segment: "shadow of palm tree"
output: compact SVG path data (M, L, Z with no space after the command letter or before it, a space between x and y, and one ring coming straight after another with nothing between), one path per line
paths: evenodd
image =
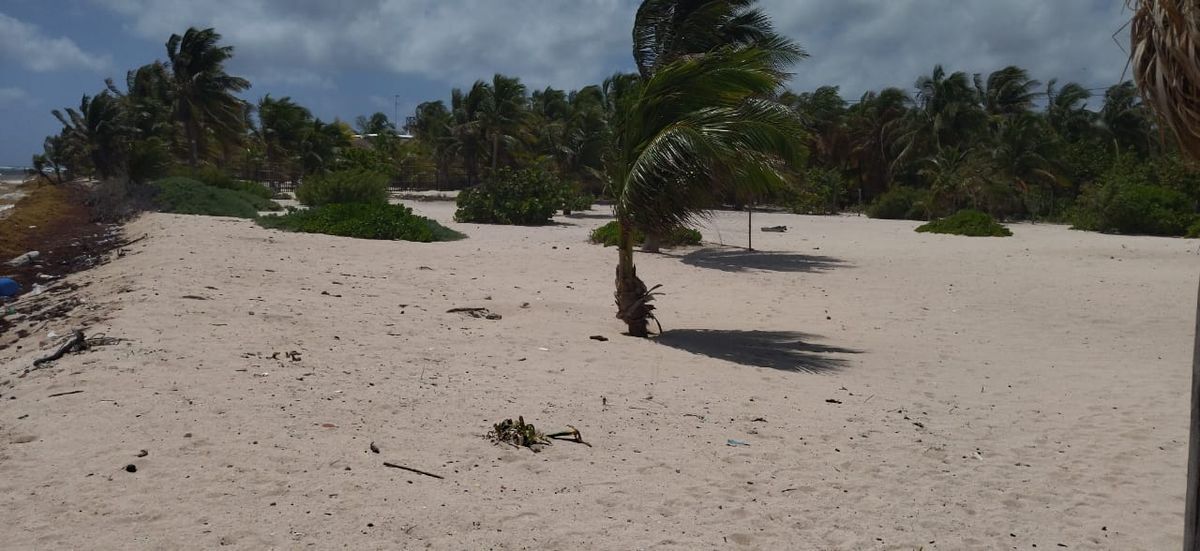
M754 270L781 272L822 272L849 265L846 262L833 257L782 252L762 251L728 248L703 248L681 256L681 261L686 265L731 272Z
M833 371L848 366L848 359L830 356L830 354L858 354L862 351L812 343L821 338L814 335L787 331L762 331L684 329L665 331L654 340L659 344L693 353L748 366L763 367L793 372L818 373Z

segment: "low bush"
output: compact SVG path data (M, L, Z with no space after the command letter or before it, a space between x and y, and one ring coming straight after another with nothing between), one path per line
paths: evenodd
M1003 237L1012 235L1010 230L997 222L988 214L976 210L964 209L950 216L927 223L917 228L916 232L921 232L970 236L982 236Z
M1135 159L1119 159L1104 173L1096 184L1086 188L1077 201L1071 217L1075 229L1112 233L1175 236L1185 236L1198 218L1193 197L1195 184L1187 174L1166 162L1154 163L1142 162Z
M932 196L928 190L903 187L896 187L878 197L865 211L870 218L889 219L928 220L931 214L932 206Z
M175 176L166 178L153 182L150 186L153 204L158 210L169 213L254 218L260 211L271 210L280 210L279 205L268 199L241 191L210 186L193 179Z
M454 220L461 222L514 225L544 225L550 223L555 211L563 207L563 198L566 194L565 186L551 172L538 168L515 170L503 169L492 176L487 183L461 191L456 199L457 209Z
M310 176L306 178L296 191L296 199L304 205L317 206L340 203L368 203L387 204L389 191L387 175L373 170L361 169L349 169Z
M702 236L700 232L692 228L680 227L668 233L663 239L661 246L665 248L684 246L696 246L701 244ZM617 246L619 242L619 225L617 221L612 221L592 231L590 238L590 242L606 246ZM636 228L633 232L634 245L641 245L645 240L645 234Z
M1186 237L1191 238L1200 238L1200 218L1199 216L1189 228Z
M382 203L334 203L308 209L290 209L287 214L266 216L257 219L260 225L267 228L309 233L316 233L355 238L385 240L399 240L423 242L446 241L462 239L464 235L441 225L435 221L413 214L411 209L405 206Z
M845 177L837 169L811 168L804 172L803 185L797 186L789 201L788 206L795 214L818 215L832 215L838 213L842 195L848 187Z
M587 192L581 193L571 190L562 200L562 209L564 214L568 214L578 211L590 211L596 198Z
M243 192L264 199L272 199L272 191L265 186L258 183L238 180L216 167L206 165L197 168L179 167L172 171L172 176L178 176L192 179L213 187Z

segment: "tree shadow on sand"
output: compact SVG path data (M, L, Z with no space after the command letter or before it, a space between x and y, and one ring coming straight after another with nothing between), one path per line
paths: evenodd
M821 337L805 333L785 331L753 331L731 330L683 329L664 332L654 340L659 344L693 353L748 366L769 368L792 372L815 373L831 372L847 366L849 362L844 358L829 356L833 354L858 354L862 351L813 343Z
M681 261L687 265L730 272L741 272L751 270L782 272L823 272L850 265L844 261L834 257L783 252L763 251L729 248L704 248L689 253L681 257Z

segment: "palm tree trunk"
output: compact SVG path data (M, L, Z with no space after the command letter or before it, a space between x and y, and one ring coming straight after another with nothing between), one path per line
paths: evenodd
M189 122L186 126L187 137L189 144L189 165L194 168L198 166L199 158L199 133L194 122Z
M628 325L628 335L636 337L648 337L648 317L653 309L648 303L647 289L644 283L637 277L633 259L633 241L632 228L628 222L619 220L619 240L618 244L619 256L616 272L616 291L615 296L618 309L617 317Z

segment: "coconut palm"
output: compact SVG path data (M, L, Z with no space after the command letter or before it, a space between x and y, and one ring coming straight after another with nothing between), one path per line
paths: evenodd
M1016 66L1009 66L989 74L985 84L977 74L975 77L975 86L981 103L988 114L992 116L1011 116L1025 113L1031 110L1033 106L1033 99L1036 94L1035 90L1041 83L1031 78L1026 70Z
M1095 127L1096 119L1095 113L1085 108L1092 93L1078 83L1068 83L1058 90L1056 79L1048 81L1046 94L1047 98L1046 117L1049 124L1062 139L1072 142L1076 141L1092 133Z
M297 104L289 97L273 98L268 94L260 100L257 107L259 124L253 132L263 146L268 168L275 176L294 181L299 178L302 164L301 159L303 144L311 128L313 121L311 111Z
M801 158L803 129L794 111L770 99L779 91L786 76L780 69L781 57L758 47L723 47L705 55L685 57L661 67L639 86L614 98L617 106L615 133L606 169L620 231L616 286L617 317L626 323L631 336L645 337L653 314L653 291L638 278L633 260L633 229L663 231L685 224L712 207L714 197L733 188L761 192L785 184L787 164Z
M1134 84L1127 81L1110 87L1106 92L1103 105L1100 112L1100 123L1108 133L1108 137L1122 149L1144 154L1151 152L1155 144L1156 136L1152 114L1143 103Z
M858 104L850 110L847 124L851 146L851 165L857 170L860 180L859 189L863 191L862 201L868 201L890 188L893 177L893 163L896 158L910 99L906 92L897 88L887 88L877 93L869 92L863 95Z
M768 16L755 6L758 0L644 0L636 13L633 34L633 53L640 75L644 78L651 76L657 69L685 56L702 54L723 46L759 46L769 58L769 63L776 66L789 63L806 54L789 40L775 32Z
M491 168L493 172L497 170L503 149L510 149L518 143L528 113L526 109L527 102L526 88L518 78L495 74L491 83L477 82L473 92L478 91L482 96L476 113L480 132L487 141L490 148L490 156Z
M218 46L221 36L211 28L203 29L189 28L182 36L173 34L166 44L167 53L173 82L172 91L172 105L175 118L182 127L187 145L189 163L195 167L206 152L206 144L210 134L225 142L238 140L242 134L244 103L233 94L249 89L250 83L245 79L227 74L223 65L233 56L233 46Z
M1174 0L1128 0L1134 14L1131 24L1132 66L1135 80L1149 107L1175 136L1184 153L1194 159L1200 159L1200 63L1197 59L1196 43L1200 38L1200 13L1194 1ZM1191 429L1184 517L1185 523L1183 547L1185 551L1200 550L1200 437L1200 391L1196 388L1200 377L1200 328L1194 339L1193 380L1191 396ZM1197 308L1197 326L1200 327L1200 302Z
M127 172L128 147L132 137L132 128L128 125L119 99L106 91L94 96L83 96L78 110L68 107L65 111L53 110L52 114L63 126L61 137L65 156L69 158L68 167L72 173L85 172L88 167L103 180Z

